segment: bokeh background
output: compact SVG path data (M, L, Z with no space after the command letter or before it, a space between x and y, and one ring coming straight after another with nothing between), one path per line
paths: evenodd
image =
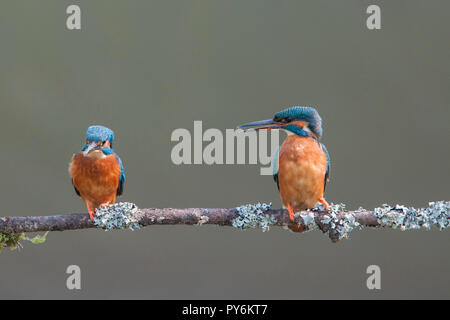
M244 122L268 118L281 109L294 105L315 105L324 120L324 141L330 153L333 165L326 196L329 202L346 203L349 208L371 208L386 203L422 207L434 200L449 200L450 38L450 1L409 1L257 0L109 1L7 0L0 4L0 93L1 177L0 184L1 216L46 215L86 211L81 199L75 196L67 170L70 157L81 148L86 128L92 124L104 124L116 132L115 149L124 161L127 177L123 201L135 202L139 207L231 207L259 201L272 202L280 208L279 196L271 177L259 175L259 165L174 165L170 160L172 130L179 128L193 129L193 120L203 120L203 128L227 129ZM365 230L351 233L351 239L334 245L320 231L298 235L276 227L264 234L259 230L241 231L226 227L155 226L136 231L103 232L98 230L52 232L42 246L25 243L21 251L4 250L0 256L0 298L101 298L216 299L225 298L284 299L319 298L450 298L450 231L421 231ZM77 3L82 9L82 31L66 30L66 7ZM382 267L382 290L369 291L366 287L366 268L373 263ZM81 266L82 290L67 291L65 270L70 263ZM381 6L382 30L371 31L366 28L366 8L370 3Z

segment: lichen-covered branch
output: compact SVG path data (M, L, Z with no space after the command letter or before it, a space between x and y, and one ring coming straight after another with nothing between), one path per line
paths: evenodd
M246 205L236 208L190 208L184 209L168 208L160 209L156 208L140 209L131 203L117 203L108 207L104 207L97 209L94 221L90 220L88 214L76 213L51 216L19 217L0 217L0 233L6 234L27 232L72 230L90 228L101 228L106 230L117 229L135 229L146 226L155 225L196 225L211 224L223 226L231 226L241 229L261 227L263 231L267 231L271 226L285 226L294 231L301 232L318 229L328 234L333 243L347 236L352 230L364 227L383 227L398 228L404 230L424 228L429 229L434 225L442 229L450 226L450 202L439 202L431 202L427 208L418 209L401 206L393 206L384 205L371 211L360 208L354 211L345 210L345 205L330 205L330 211L325 211L322 206L312 210L296 212L294 216L294 221L290 221L287 210L281 209L272 209L266 204Z

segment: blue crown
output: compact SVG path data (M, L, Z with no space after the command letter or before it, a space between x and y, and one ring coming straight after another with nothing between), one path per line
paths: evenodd
M95 126L90 126L87 130L86 135L86 139L90 141L109 141L112 148L114 137L114 132L110 129L106 127L97 125L93 125Z
M274 115L273 120L278 121L283 120L287 122L298 121L306 121L310 130L319 138L322 136L322 120L320 116L316 110L312 107L304 106L294 106L278 112Z

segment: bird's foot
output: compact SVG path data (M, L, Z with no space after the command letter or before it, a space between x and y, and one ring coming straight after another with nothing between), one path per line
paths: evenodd
M318 202L324 205L325 210L328 211L329 211L329 205L325 199L321 198Z
M294 211L291 205L289 204L288 203L288 207L289 217L292 222L294 219Z
M90 220L92 221L94 220L95 210L90 208L88 208L89 216L90 216Z
M100 206L105 207L109 207L111 203L108 201L109 202L105 202L101 204L100 205Z

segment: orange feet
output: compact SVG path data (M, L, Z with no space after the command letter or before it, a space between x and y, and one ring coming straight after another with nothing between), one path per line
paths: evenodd
M294 219L293 209L291 205L289 204L288 203L288 207L289 217L292 222Z
M325 210L329 211L329 205L325 199L321 198L318 202L324 205L325 209Z
M94 219L95 209L88 208L89 216L90 216L90 220L93 221Z

